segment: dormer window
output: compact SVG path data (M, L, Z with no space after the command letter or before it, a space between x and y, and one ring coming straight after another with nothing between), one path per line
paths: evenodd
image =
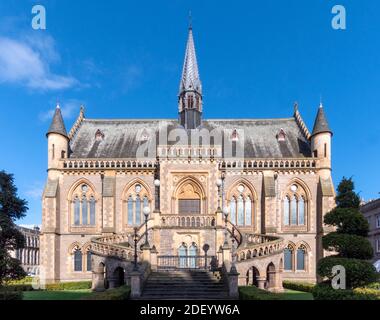
M239 139L238 133L236 129L234 129L231 136L231 140L234 141L238 141Z
M98 129L95 134L95 137L96 141L102 141L104 139L104 135L102 131L99 129Z
M279 142L287 140L286 139L286 135L285 131L281 128L279 132L276 136L276 137Z
M147 130L144 129L140 137L140 141L148 141L149 139L149 132L148 134Z

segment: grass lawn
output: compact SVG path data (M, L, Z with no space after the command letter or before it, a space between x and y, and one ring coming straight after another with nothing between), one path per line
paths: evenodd
M89 289L83 289L79 290L73 290L51 291L24 291L23 294L23 300L77 300L83 297L87 296L91 294L91 290Z
M284 292L279 294L281 297L282 295L281 300L313 300L313 296L312 294L308 292L304 292L287 289L286 288Z

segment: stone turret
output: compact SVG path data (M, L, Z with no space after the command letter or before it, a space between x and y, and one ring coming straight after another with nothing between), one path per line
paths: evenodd
M331 173L331 140L333 133L329 126L324 110L322 103L321 103L318 110L313 129L311 136L311 149L314 157L319 158L321 162L321 166L320 175L322 179L326 179L330 177Z
M58 168L59 160L63 158L67 158L69 149L69 139L67 133L62 116L60 107L61 106L57 105L53 118L52 122L46 135L48 140L48 165L49 177L53 179L52 175L54 175L53 171Z

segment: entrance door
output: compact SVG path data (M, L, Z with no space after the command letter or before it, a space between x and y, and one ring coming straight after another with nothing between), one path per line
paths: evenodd
M179 262L179 268L185 268L187 267L187 263L186 259L187 255L187 248L186 244L182 243L178 250Z
M197 247L195 243L192 243L192 244L189 249L189 259L188 257L189 264L189 268L196 268L196 261L197 251Z

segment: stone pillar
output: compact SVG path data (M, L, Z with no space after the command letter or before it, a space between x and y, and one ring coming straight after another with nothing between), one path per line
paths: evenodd
M218 267L221 267L223 263L223 251L221 247L220 247L218 251L217 252Z
M158 252L154 244L150 250L150 258L151 270L153 271L157 271L158 265Z
M143 261L145 261L149 263L150 263L150 246L148 245L143 245L142 249L141 247L143 253L142 256Z
M137 298L141 296L141 276L139 272L138 271L134 271L130 274L131 276L131 298Z
M231 252L231 247L227 245L228 246L224 246L222 247L223 255L223 262L228 261L226 262L230 262L232 261Z
M108 279L109 289L116 288L117 286L118 279L113 277L111 277Z
M97 291L104 291L105 289L104 276L104 272L97 272L93 271L92 276L92 290Z
M258 288L261 289L265 290L265 288L266 278L264 277L257 277Z
M239 274L237 271L235 266L233 265L231 268L230 272L228 274L228 278L229 296L232 298L237 298L239 297L238 284L238 280Z

